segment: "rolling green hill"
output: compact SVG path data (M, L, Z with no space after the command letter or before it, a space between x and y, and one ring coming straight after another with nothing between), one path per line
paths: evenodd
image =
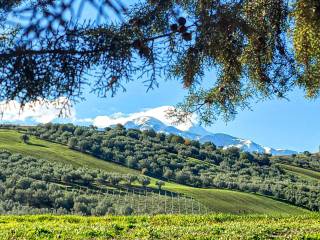
M214 189L204 189L194 188L169 182L167 182L164 189L181 193L194 197L194 198L207 206L212 212L235 213L252 213L275 214L303 214L309 211L266 197L252 194L233 191ZM71 150L66 146L30 137L30 144L24 144L20 139L21 134L13 130L0 130L0 149L5 149L15 153L20 153L24 155L29 155L38 158L46 159L50 161L56 161L71 164L75 166L82 166L101 169L109 172L128 173L139 174L139 172L116 164L98 159L86 154ZM155 181L153 178L153 188Z
M129 168L125 168L111 162L107 162L93 157L89 155L81 153L77 151L71 150L66 146L46 141L40 140L32 136L28 145L24 144L20 139L21 133L16 131L8 130L0 130L0 148L9 150L14 153L20 153L25 155L29 155L37 158L41 158L46 159L52 161L57 161L74 165L75 166L85 166L91 168L97 168L102 169L109 172L128 173L138 173L138 171L133 170Z
M315 153L311 154L310 152L306 151L305 152L297 154L284 156L272 156L271 159L272 161L277 163L284 164L296 167L303 169L305 169L320 173L320 155L319 153ZM301 170L297 169L299 172L301 172Z

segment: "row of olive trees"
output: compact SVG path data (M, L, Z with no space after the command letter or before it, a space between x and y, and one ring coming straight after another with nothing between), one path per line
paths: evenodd
M46 213L91 215L122 214L175 213L193 212L196 213L200 205L195 200L165 191L156 193L147 187L150 183L149 177L126 174L116 174L97 170L82 168L76 168L72 166L24 156L6 151L0 151L0 213L9 214L23 214ZM160 190L164 183L160 179L156 183Z
M191 141L175 135L166 135L162 133L156 133L152 130L141 131L133 129L127 130L119 125L113 129L107 128L103 131L99 131L92 127L84 127L74 126L70 124L65 125L53 124L47 124L28 129L30 133L44 139L54 141L68 145L71 148L80 151L89 153L97 157L124 165L128 167L137 169L142 171L142 173L148 175L169 180L181 181L184 177L181 177L184 166L188 164L187 159L191 157L201 160L198 164L198 169L194 169L191 174L195 177L200 177L201 172L210 168L205 162L209 162L215 165L219 165L223 161L228 161L241 156L237 148L225 150L217 149L214 144L210 143L201 144L197 141ZM246 158L258 165L268 164L268 157L264 156L254 155L247 153ZM187 179L184 184L193 185L193 182Z

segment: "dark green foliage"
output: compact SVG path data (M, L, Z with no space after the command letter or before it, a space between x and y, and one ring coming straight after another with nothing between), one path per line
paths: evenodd
M302 153L308 157L312 156L310 155L312 154L308 151L305 151Z
M137 180L137 176L131 175L122 175L87 169L82 168L78 169L68 165L64 165L57 163L51 163L46 161L11 153L7 151L0 151L0 170L1 174L0 189L0 213L43 213L47 212L63 214L70 213L85 215L104 215L110 212L115 212L116 208L119 214L122 208L120 202L115 202L108 191L108 186L121 187L120 182L130 182L130 184Z
M152 138L156 137L156 132L152 129L148 129L150 130L144 130L143 133L145 136L152 137Z
M168 168L164 171L163 176L163 177L169 180L175 175L172 174L174 174L172 170Z
M213 143L209 142L204 142L206 143L202 144L202 147L205 149L209 151L213 151L216 150L216 147Z
M165 182L160 180L156 182L157 187L158 185L159 190L161 190L162 186L166 185L165 184Z
M168 140L172 143L176 144L178 143L182 144L184 143L184 139L180 136L174 135L170 135L168 138Z
M78 144L77 139L76 137L70 137L68 141L68 147L72 149L74 149L77 145Z
M150 179L146 177L140 177L139 176L138 181L142 186L147 187L150 183Z
M154 190L148 187L150 181L149 177L126 174L121 174L111 173L100 170L95 170L84 168L76 168L72 166L50 161L36 159L31 157L24 157L19 154L13 154L7 151L0 151L0 171L1 175L0 186L0 214L34 214L43 213L66 214L95 215L102 216L108 214L121 214L125 215L157 213L180 213L180 211L194 213L202 213L206 209L202 205L200 209L195 209L191 206L198 206L200 203L194 200L175 193ZM153 204L156 200L159 204Z
M29 136L25 134L23 134L22 136L21 134L21 139L24 143L28 143L29 139Z
M131 207L127 206L122 209L122 214L125 215L131 215L133 213L133 209Z

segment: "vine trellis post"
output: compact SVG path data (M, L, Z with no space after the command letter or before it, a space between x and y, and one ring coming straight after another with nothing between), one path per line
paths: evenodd
M133 210L134 204L134 190L133 188L131 195L131 207Z
M172 191L171 194L171 213L174 214L173 210L174 208L173 195Z
M192 207L191 205L192 210L192 214L194 214L194 200L195 199L191 198L191 203Z
M185 214L188 214L187 203L187 197L185 197Z
M118 205L120 205L121 197L121 189L120 189L118 197Z
M154 195L152 191L151 194L151 205L153 210L154 205L154 201L153 196Z
M147 191L145 189L145 213L147 210Z
M140 214L140 209L141 195L139 191L138 196L138 204L137 205L138 211Z
M165 190L165 210L164 210L167 215L167 195Z
M160 199L161 201L160 195L160 191L159 189L158 198L158 213L161 212L161 208Z

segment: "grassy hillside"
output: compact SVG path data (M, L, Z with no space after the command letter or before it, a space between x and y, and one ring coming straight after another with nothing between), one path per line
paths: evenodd
M316 180L320 180L320 172L317 172L312 170L306 169L299 167L289 165L285 164L280 164L280 166L284 169L300 176L304 178L311 178Z
M189 196L191 196L210 208L211 211L216 212L228 213L241 214L266 214L303 214L309 211L300 208L277 201L271 198L246 193L227 190L217 189L199 189L190 187L182 186L177 187L170 187L169 190L184 193Z
M15 216L0 216L0 239L71 239L70 236L74 239L139 239L320 239L320 215L309 215L297 217L245 216L235 216L219 214L220 215L190 215L186 216L182 215L168 215L129 217L90 217L68 216L23 216L19 217Z
M211 189L203 189L193 188L173 183L166 183L164 189L177 192L184 193L193 197L207 206L211 211L229 213L268 213L291 214L300 214L305 213L308 211L265 197L251 194L225 190ZM38 158L49 159L47 160L71 164L75 166L84 166L92 168L96 168L111 172L128 173L138 173L137 171L112 163L94 158L86 154L71 150L65 146L41 140L31 137L29 145L21 142L20 137L21 134L15 131L7 130L0 130L0 149L6 149L12 152L28 155Z
M306 151L306 152L298 154L283 156L272 156L271 159L274 163L275 162L282 164L286 164L292 166L293 166L304 169L312 170L316 172L320 172L320 154L318 153L311 154L310 152Z
M30 143L27 145L23 143L20 139L21 134L19 132L10 130L4 130L0 129L0 148L9 150L14 153L20 153L24 155L29 155L37 158L41 158L46 159L52 161L57 161L74 165L75 166L85 166L91 168L97 168L102 169L109 172L128 173L139 173L132 169L123 167L118 165L111 162L107 162L93 157L89 155L81 153L77 151L71 150L66 146L49 142L47 141L40 140L34 137L30 136Z

